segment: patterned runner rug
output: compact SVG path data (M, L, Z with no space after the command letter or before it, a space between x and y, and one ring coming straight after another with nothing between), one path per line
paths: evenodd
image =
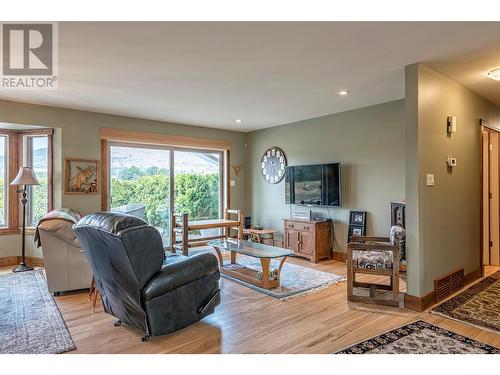
M76 349L72 339L52 296L48 290L46 281L41 270L8 274L0 276L0 353L47 354L56 354Z
M471 325L491 331L496 333L500 333L500 270L492 275L475 284L461 293L431 310L431 313L456 320Z
M444 329L423 321L416 321L367 340L347 348L336 353L337 354L500 354L500 350L491 346Z

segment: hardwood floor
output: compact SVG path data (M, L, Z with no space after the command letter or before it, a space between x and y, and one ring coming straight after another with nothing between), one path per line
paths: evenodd
M319 292L284 302L275 299L225 279L221 279L222 302L213 315L187 328L169 335L152 338L147 344L140 341L142 333L132 328L112 326L116 319L104 313L99 305L95 313L91 312L86 292L67 294L55 298L77 348L73 353L332 353L345 347L412 321L420 319L500 348L500 335L427 313L416 313L406 309L346 302L346 283L341 283ZM290 259L292 263L298 264L341 275L346 273L346 265L335 261L328 261L315 265L299 259ZM488 269L488 275L496 269ZM406 287L403 281L402 290Z

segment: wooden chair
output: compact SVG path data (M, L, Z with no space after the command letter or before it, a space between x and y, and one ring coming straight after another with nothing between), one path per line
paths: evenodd
M389 237L357 236L352 236L351 241L348 245L347 264L347 300L355 302L361 302L378 304L399 307L399 273L400 251L399 244L391 244ZM366 274L380 276L385 276L390 278L390 285L356 281L356 274ZM392 291L392 299L378 298L376 294L377 290ZM354 295L354 287L369 288L369 296Z
M233 215L237 217L234 219L238 222L238 226L233 226L232 228L228 227L225 228L225 236L226 238L230 238L230 234L231 229L233 229L237 231L237 238L242 240L243 236L243 219L244 221L242 210L236 209L230 209L226 208L224 211L224 218L227 220L231 220Z

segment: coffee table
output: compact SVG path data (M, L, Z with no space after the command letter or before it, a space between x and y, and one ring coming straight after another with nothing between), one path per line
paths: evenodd
M222 240L215 240L208 242L208 245L214 247L217 253L219 260L221 273L228 275L237 279L265 289L272 289L280 286L280 273L287 256L295 255L293 251L287 249L249 241L245 240L228 239ZM240 254L260 259L262 271L260 272L250 268L237 264L236 259L237 254ZM229 264L224 264L221 250L231 251L231 259ZM278 269L270 270L270 259L281 258Z

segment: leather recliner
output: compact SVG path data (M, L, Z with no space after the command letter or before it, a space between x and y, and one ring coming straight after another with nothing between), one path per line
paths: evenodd
M217 259L213 254L203 253L188 257L174 255L166 257L159 232L140 218L118 213L102 212L85 216L73 228L93 271L96 286L101 294L104 310L119 319L115 326L123 323L141 329L144 333L143 341L148 340L150 336L157 336L181 329L213 313L215 308L220 302L219 280L220 276Z

